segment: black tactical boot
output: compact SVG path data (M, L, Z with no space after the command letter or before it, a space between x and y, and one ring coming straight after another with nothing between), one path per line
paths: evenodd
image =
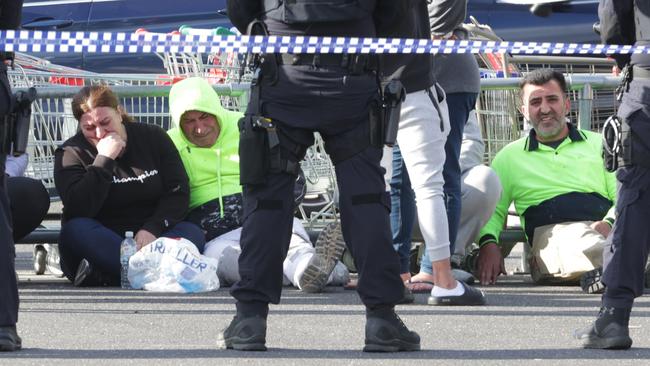
M632 344L632 340L629 336L628 326L631 309L627 308L601 307L598 317L593 324L586 328L577 331L573 334L577 339L581 340L583 348L606 349L626 349L630 348Z
M9 352L13 351L20 350L22 346L22 340L18 335L15 326L0 326L0 352Z
M420 350L420 337L416 332L410 331L395 312L392 306L387 307L367 308L366 313L365 342L364 352L388 352L411 351L416 351Z
M227 328L226 328L218 335L217 344L217 348L249 351L266 351L265 340L267 324L268 305L264 304L248 305L238 302L237 305L237 314L233 319Z

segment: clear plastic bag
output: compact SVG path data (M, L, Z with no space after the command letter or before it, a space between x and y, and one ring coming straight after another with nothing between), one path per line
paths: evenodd
M217 273L218 260L201 255L195 245L185 239L160 238L143 247L134 255L130 258L128 276L131 286L135 289L143 289L148 291L190 293L213 291L218 289L220 285Z

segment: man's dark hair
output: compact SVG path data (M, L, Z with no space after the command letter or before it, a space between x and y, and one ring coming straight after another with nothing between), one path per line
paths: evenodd
M527 73L522 79L519 84L519 96L521 101L523 102L523 90L524 86L529 84L538 86L543 85L547 83L552 80L554 80L558 83L564 94L568 94L567 85L563 74L555 70L547 68L543 68L539 69L536 69L531 72Z

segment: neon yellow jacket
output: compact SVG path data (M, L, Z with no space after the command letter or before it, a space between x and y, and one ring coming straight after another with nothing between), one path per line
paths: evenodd
M239 181L239 157L238 153L239 135L237 123L243 114L227 110L221 106L220 98L211 86L202 78L196 77L186 79L175 84L170 92L169 101L173 128L167 132L177 148L189 178L190 190L190 210L215 199L219 199L223 214L223 207L222 197L237 193L242 191ZM179 126L181 117L184 112L194 110L212 114L216 117L220 127L220 133L214 145L206 148L199 147L191 143L185 136Z
M523 228L525 225L523 213L529 208L557 196L571 192L588 193L597 193L613 202L616 198L616 182L615 175L605 170L602 157L602 140L600 135L591 131L579 130L570 125L570 134L556 149L540 143L529 136L510 143L497 153L491 165L499 177L503 188L501 197L492 216L479 234L480 244L489 242L486 235L498 239L506 220L510 204L514 201L516 212L520 217ZM613 205L605 217L615 218Z

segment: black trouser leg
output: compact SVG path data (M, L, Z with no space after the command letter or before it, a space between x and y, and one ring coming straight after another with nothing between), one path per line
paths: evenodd
M650 193L647 189L650 185L650 170L640 167L620 168L616 176L621 183L617 203L617 219L613 230L604 249L604 270L602 282L607 286L603 298L603 306L621 308L631 308L635 297L642 296L644 287L644 271L650 245L650 226L647 221L650 216Z
M241 302L279 303L280 299L283 279L283 263L288 251L292 227L294 205L293 198L293 192L295 177L285 173L267 175L266 185L246 185L243 190L244 218L240 244L242 250L239 260L239 270L241 279L231 289L231 295Z
M383 178L384 169L380 167L379 162L381 158L382 149L368 148L362 152L335 165L339 189L339 199L342 229L345 240L352 254L359 273L358 290L361 300L366 306L393 305L403 297L403 285L399 275L400 271L398 254L393 250L389 216L390 202Z
M18 315L18 308L19 302L15 269L15 249L12 237L10 210L9 204L6 192L6 177L4 173L5 167L5 155L0 155L0 326L12 326L16 324Z
M10 203L13 225L13 241L17 242L38 227L45 217L49 209L50 203L50 198L48 193L42 183L38 180L26 177L12 177L7 180L7 190Z

